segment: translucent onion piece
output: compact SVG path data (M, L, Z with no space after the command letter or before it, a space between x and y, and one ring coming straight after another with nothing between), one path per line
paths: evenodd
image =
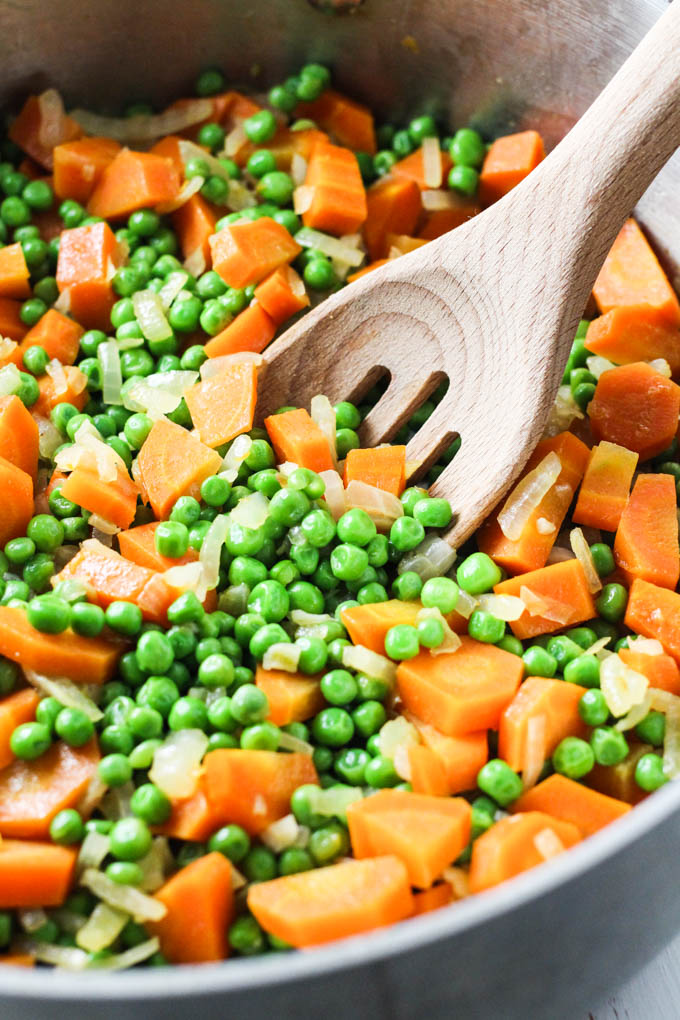
M631 729L644 719L650 710L652 699L652 695L649 689L645 695L644 699L638 705L634 705L627 714L615 724L615 728L620 731L624 732Z
M320 614L309 613L303 610L295 609L290 612L290 620L297 626L313 626L327 623L333 619L332 615L324 613Z
M522 763L522 779L524 790L530 789L536 784L544 765L546 746L546 717L544 713L536 716L531 716L527 723L527 734Z
M582 653L592 655L602 659L613 653L606 650L608 645L611 641L611 637L601 637L591 646Z
M561 385L559 389L548 419L544 433L544 437L552 437L568 429L575 419L583 419L585 415L575 401L569 385Z
M60 292L58 299L53 303L53 308L63 314L67 314L70 312L71 302L71 296L70 289L67 288Z
M523 584L520 589L520 596L530 616L541 617L562 626L568 624L574 615L574 611L572 607L548 596L534 592Z
M393 760L395 752L399 746L414 746L420 744L420 736L415 726L402 716L398 716L394 719L386 721L378 733L377 742L379 746L381 755Z
M646 677L627 666L617 654L612 654L602 661L600 667L600 687L612 715L619 717L626 715L634 706L640 704L644 699L650 682Z
M170 734L155 752L152 766L149 772L149 779L171 798L190 797L195 791L200 773L200 763L208 745L208 737L199 729L184 729Z
M134 784L130 781L127 782L117 787L111 788L106 795L100 805L100 809L103 815L108 819L112 821L117 821L125 817L130 814L130 806L131 798L134 792Z
M229 530L229 517L220 513L211 524L204 538L199 555L199 562L202 568L202 577L206 590L212 590L218 586L221 550L226 540Z
M336 426L335 413L332 405L327 397L323 395L317 395L312 398L310 406L310 415L313 421L317 424L327 440L332 460L335 468L337 469L338 463L336 448Z
M444 640L439 646L430 649L430 654L433 655L447 654L455 652L460 647L462 643L458 634L451 629L446 619L438 608L422 608L417 614L417 621L432 618L439 621L444 631Z
M470 895L469 884L469 874L461 868L456 866L450 866L443 870L442 877L446 883L450 885L453 895L456 900L460 900L465 898Z
M81 548L93 555L104 555L114 559L118 559L118 554L114 551L108 548L95 539L92 538L84 540L81 544Z
M198 193L205 182L203 177L198 175L185 180L180 190L174 199L161 203L156 206L156 211L160 214L164 215L175 211L185 204L192 196Z
M97 952L110 946L118 936L129 920L129 915L111 907L105 903L98 903L86 922L78 931L75 939L78 946L89 952Z
M327 789L315 788L309 788L309 803L311 812L330 817L336 817L346 823L346 809L350 804L363 800L363 794L361 788L338 785Z
M399 498L386 491L359 480L354 479L349 482L344 494L346 509L361 508L371 517L379 532L384 533L389 531L394 521L404 514L403 506Z
M451 209L459 209L461 205L461 201L453 192L442 189L424 189L421 194L423 208L427 211L435 211Z
M656 656L664 654L664 650L661 642L656 639L652 639L640 636L628 638L628 644L630 649L646 655Z
M393 763L395 771L400 778L406 782L410 782L412 775L411 765L408 751L410 745L406 744L400 744L395 750L393 756Z
M650 709L665 713L676 708L680 711L680 697L664 690L650 687L649 691L651 698Z
M555 524L551 522L544 517L539 517L536 523L537 531L541 534L549 534L553 533L556 529Z
M531 471L524 476L511 492L497 518L500 527L505 537L512 541L518 541L531 516L555 483L561 472L561 461L555 453L551 452Z
M337 471L328 469L319 473L325 485L325 489L323 497L331 514L336 522L346 511L345 491L342 479Z
M246 435L240 435L234 440L226 454L223 461L223 469L225 477L231 482L235 481L240 467L249 454L252 446L252 439Z
M45 369L46 374L52 378L54 385L54 391L55 395L60 395L67 392L68 388L68 384L63 365L57 358L52 358L48 363Z
M48 157L50 168L53 164L52 149L62 141L63 120L65 112L61 96L56 89L50 88L39 95L38 100L40 115L38 119L38 139L42 147L50 153Z
M18 347L18 343L15 341L7 337L0 336L0 360L7 360L12 356Z
M289 751L312 755L314 750L313 745L282 730L279 737L279 748Z
M302 247L318 249L331 258L336 258L353 267L358 267L364 259L364 252L343 242L342 240L308 227L304 227L295 234L295 239Z
M227 135L224 141L224 152L227 157L231 158L236 155L243 146L249 141L241 120Z
M466 619L468 619L478 606L478 599L462 589L460 589L456 603L455 611Z
M91 514L88 520L88 524L93 528L93 537L103 542L102 536L110 541L111 536L119 533L122 529L117 525L109 521L97 514Z
M663 748L663 773L670 779L676 779L680 774L680 706L672 705L666 710L666 724Z
M671 378L672 372L670 365L666 360L662 358L650 360L648 363L653 369L662 375L667 378Z
M207 268L207 264L204 252L202 246L199 246L184 259L183 268L189 273L196 277L200 276Z
M101 779L96 772L90 780L85 791L75 806L81 815L87 818L99 804L107 791L108 787Z
M167 874L173 867L173 859L170 853L168 841L165 837L159 836L154 838L151 849L142 859L137 862L142 870L142 879L138 886L142 891L153 893L163 885Z
M245 877L236 867L232 862L231 867L231 885L233 890L236 891L245 887L248 883L248 881Z
M14 364L10 364L0 369L0 396L4 396L11 395L17 392L21 385L21 376L18 368Z
M269 516L269 501L264 493L257 491L240 500L231 512L230 517L232 521L242 526L257 530L265 523Z
M342 652L342 663L345 667L378 679L382 679L391 684L396 681L396 664L386 657L377 653L361 645L347 645Z
M281 670L293 673L297 672L300 657L302 650L298 645L288 642L278 642L273 644L265 651L262 662L262 665L265 670Z
M89 868L97 870L108 853L110 846L110 840L108 836L95 831L86 832L86 834L79 851L76 868L79 874Z
M534 846L545 861L557 856L565 851L565 846L555 832L551 828L546 828L536 833L533 839Z
M69 115L80 124L86 134L95 136L112 138L122 143L152 141L170 134L176 134L195 124L211 119L213 112L213 101L205 97L183 102L180 107L170 108L159 114L141 114L131 117L115 118L103 116L81 109L72 110Z
M209 379L221 374L235 364L254 364L256 368L260 368L264 362L264 358L261 354L246 351L207 359L201 366L199 372L201 380Z
M113 971L128 969L141 963L159 951L160 943L158 938L154 937L132 948L97 961L92 965L93 969Z
M596 355L594 355L586 358L586 365L588 370L597 380L605 372L610 370L616 367L614 363L603 357Z
M153 419L157 419L173 412L179 405L182 396L177 397L170 393L156 390L149 386L145 379L139 378L127 389L123 399L124 406L130 411L146 413Z
M582 565L591 595L601 590L602 584L596 569L595 564L590 549L580 528L574 528L570 533L570 541L571 547L576 557Z
M257 198L242 180L229 179L229 189L226 204L234 211L240 211L244 209L254 207L257 203Z
M96 722L103 718L103 714L96 704L82 692L80 687L67 678L54 676L50 677L38 673L25 667L23 671L28 682L43 693L53 697L65 707L77 708L84 712L92 722Z
M286 479L295 471L299 469L299 465L294 462L287 461L280 464L277 468L278 472Z
M167 320L159 295L149 290L142 290L134 293L132 299L135 315L143 335L149 342L161 341L172 336L172 329Z
M551 565L560 562L575 558L574 554L571 550L555 545L551 550L545 565Z
M270 849L277 854L295 845L299 835L299 825L293 814L289 814L272 823L259 834L260 840Z
M298 186L304 183L307 171L307 161L299 153L295 152L292 157L290 170L290 174L295 185Z
M57 924L61 930L70 934L75 934L83 925L87 919L84 915L78 914L65 908L60 908L51 911L51 917Z
M43 908L25 908L17 911L18 919L20 924L24 931L30 934L36 931L40 928L48 921L48 917Z
M397 572L401 574L407 571L413 571L417 573L423 582L437 576L442 576L448 572L456 561L457 551L436 534L426 535L424 540L414 549L403 556L398 565Z
M90 964L90 954L78 948L60 946L37 940L24 937L19 937L13 946L18 952L25 953L31 956L37 961L49 964L63 970L76 972L84 970Z
M479 596L479 609L490 613L499 619L508 622L513 622L519 619L523 614L525 610L525 606L522 600L515 596L488 594L483 594Z
M169 568L160 575L164 583L172 588L176 588L184 592L189 591L194 592L201 603L205 598L207 589L203 567L200 561L195 561Z
M102 873L88 868L81 877L81 884L90 890L102 900L110 905L131 915L138 922L161 920L167 912L165 905L130 886L120 885L114 882Z
M59 431L53 424L50 419L35 414L34 418L38 427L39 435L39 453L41 458L46 459L51 459L59 446L63 444L63 437Z
M185 166L189 160L198 158L208 164L211 175L220 177L228 184L229 188L227 203L233 211L239 211L244 208L252 207L257 204L257 196L247 188L242 181L232 180L228 172L217 159L195 143L182 139L179 143L180 156ZM224 155L231 156L226 151Z
M294 212L298 215L302 215L310 209L314 199L315 187L302 184L295 188L293 195L293 206Z
M177 270L169 274L158 294L162 306L165 311L169 310L174 300L184 287L189 278L187 273L183 271ZM201 180L201 178L191 178L190 180Z
M441 187L443 170L441 153L439 141L438 137L428 137L423 139L422 146L422 156L424 183L427 189L437 189Z
M64 580L60 582L60 589L59 596L70 603L75 602L88 595L88 588L80 579L73 577Z

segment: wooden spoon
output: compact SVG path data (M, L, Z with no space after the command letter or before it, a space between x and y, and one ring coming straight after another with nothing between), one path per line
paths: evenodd
M362 446L388 442L444 378L450 379L448 391L430 418L407 445L407 461L418 462L420 475L460 433L461 449L430 490L451 501L456 517L447 538L454 545L466 540L499 501L523 467L545 428L579 319L596 276L625 218L680 142L680 0L675 1L568 135L527 179L493 207L439 239L362 277L315 308L267 349L257 412L266 414L291 401L306 407L315 394L325 394L332 400L358 400L384 373L389 373L389 387L360 427Z

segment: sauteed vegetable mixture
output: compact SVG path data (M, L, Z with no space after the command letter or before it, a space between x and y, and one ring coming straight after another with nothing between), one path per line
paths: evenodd
M8 126L0 168L0 940L1 962L81 969L206 962L312 946L446 907L542 863L626 814L634 804L680 773L680 558L678 553L680 304L637 222L626 222L595 284L587 319L581 322L545 436L509 495L466 546L454 551L445 540L452 508L426 489L457 453L457 440L424 478L408 457L408 440L433 411L442 390L435 391L387 446L361 450L359 426L382 389L334 405L321 394L306 409L291 403L254 426L262 350L304 308L356 277L451 230L517 185L544 157L540 135L530 129L488 142L468 126L447 137L430 115L376 128L370 110L332 89L328 69L311 63L259 101L227 88L219 71L205 71L196 82L197 98L181 99L159 114L137 105L117 119L65 108L54 89L29 98Z

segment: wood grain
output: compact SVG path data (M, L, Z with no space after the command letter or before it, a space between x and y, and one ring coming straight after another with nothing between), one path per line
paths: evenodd
M433 493L451 500L457 518L447 537L455 545L468 538L516 478L543 432L577 325L595 277L624 219L680 142L680 0L675 1L582 118L537 170L495 206L444 237L371 273L331 297L268 348L258 407L259 417L290 401L308 406L312 396L323 392L332 400L360 398L380 375L390 375L387 391L362 425L361 438L366 446L388 441L445 376L450 384L446 396L408 445L407 458L426 469L458 433L462 438L461 450L433 486Z

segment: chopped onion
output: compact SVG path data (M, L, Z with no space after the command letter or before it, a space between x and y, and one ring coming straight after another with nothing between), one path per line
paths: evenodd
M105 903L98 903L95 907L87 921L77 932L75 941L80 948L93 953L109 947L116 939L129 920L129 915L109 906Z
M164 311L168 311L177 296L183 289L189 278L187 273L183 271L177 270L168 275L162 287L158 293L159 298ZM197 179L201 178L192 178L191 180Z
M236 480L241 465L249 454L252 446L252 440L248 435L242 434L237 437L232 443L223 460L223 472L228 481L232 482Z
M97 870L108 853L110 848L110 841L109 836L95 831L88 831L81 845L77 860L76 870L78 874L89 868Z
M170 734L155 752L152 766L149 772L149 779L153 782L170 798L183 798L191 796L195 791L200 773L200 762L208 746L208 738L205 733L197 729L183 729Z
M203 565L200 561L194 561L169 568L163 574L151 579L146 590L156 581L160 585L166 585L184 592L189 591L193 592L201 602L205 599L208 590Z
M556 525L544 517L539 517L536 523L537 531L541 534L552 534L556 529Z
M673 704L666 710L666 723L663 748L663 773L670 779L676 779L680 774L680 706Z
M90 780L86 789L75 805L81 816L88 817L99 804L106 793L108 788L106 784L100 778L96 771Z
M630 649L645 655L656 656L664 654L664 650L661 642L656 639L652 639L640 636L628 638L628 644Z
M423 207L427 212L461 208L461 200L455 193L447 190L436 188L438 189L426 189L421 192L421 198Z
M282 729L279 736L279 748L288 751L312 755L314 750L313 745L301 739L290 734Z
M38 930L48 921L48 917L43 908L25 908L17 911L19 922L24 931L30 934Z
M524 790L530 789L536 784L544 765L546 749L546 715L542 713L528 718L522 765L522 779Z
M631 729L644 719L650 710L652 699L651 691L648 689L642 701L638 704L633 706L627 714L627 715L617 721L615 725L615 729L624 732Z
M664 690L656 688L649 688L651 699L650 709L665 713L676 708L680 711L680 697Z
M234 892L244 888L248 883L248 881L245 877L236 867L232 861L230 870L231 882L231 887Z
M395 751L401 746L414 746L420 744L420 736L415 726L402 716L397 717L384 723L377 736L381 756L394 760Z
M610 642L612 638L606 636L599 639L586 649L583 653L584 654L592 655L602 659L611 654L611 652L606 651L606 647Z
M427 189L437 189L441 187L443 170L441 153L439 141L437 137L432 136L424 138L422 144L422 159L424 183Z
M62 931L74 935L83 925L88 920L86 916L74 912L65 908L59 908L51 911L51 917Z
M518 541L528 521L559 477L562 469L561 461L555 453L551 452L531 471L522 478L511 492L497 518L500 527L505 537L512 541Z
M91 965L93 969L113 971L127 969L135 966L152 956L160 950L160 942L156 936L123 952L109 956L97 961Z
M0 369L0 396L4 396L11 395L17 392L21 385L21 375L16 365L9 364Z
M602 661L600 667L600 686L610 712L617 717L625 716L635 706L639 704L644 700L649 684L648 678L635 671L626 665L617 654L612 654Z
M62 290L57 299L53 304L53 308L63 314L67 314L70 312L71 302L71 293L69 288Z
M46 374L52 378L54 386L54 395L60 395L67 392L68 388L68 384L63 364L57 359L53 358L48 363L45 369Z
M315 188L312 186L302 184L295 188L293 195L293 207L294 211L297 215L301 215L309 210L314 200Z
M468 620L478 605L478 599L462 589L460 589L456 603L455 610L458 614Z
M327 441L329 448L333 464L336 470L338 466L336 447L336 425L335 412L328 398L322 395L317 395L312 398L310 406L310 415L313 421L317 424Z
M297 672L302 649L299 645L288 642L276 642L268 647L263 656L262 665L265 670L281 670L293 673Z
M346 810L349 805L363 799L363 791L359 788L340 785L324 789L317 787L310 787L308 800L311 812L329 817L337 817L346 824Z
M297 626L312 626L327 623L334 618L329 614L323 613L319 614L309 613L303 610L297 609L293 609L290 614L291 621Z
M39 435L39 453L41 458L46 459L51 459L59 446L63 444L63 437L59 431L53 424L50 419L34 413L34 418L38 427Z
M418 622L425 619L432 618L438 620L444 631L444 639L440 645L434 648L430 648L430 654L435 655L446 654L455 652L461 646L462 642L458 634L451 629L446 619L439 609L433 607L420 609L416 618Z
M402 557L397 568L399 574L409 571L415 571L424 582L434 577L442 576L448 572L456 561L457 551L447 542L436 534L430 534L415 548Z
M185 258L183 264L183 268L194 277L199 277L207 268L206 258L202 246L199 246Z
M170 852L167 838L163 836L158 836L153 839L151 850L141 859L137 862L142 870L142 878L138 887L145 892L154 892L164 884L167 872L173 867L173 859Z
M88 967L90 960L90 954L80 949L73 947L66 947L24 937L19 937L13 947L18 951L30 955L37 961L46 963L68 971L81 971Z
M306 176L308 163L306 159L300 155L300 153L295 152L292 157L291 161L290 174L293 181L296 186L303 184Z
M108 819L112 821L117 821L129 815L131 798L134 792L134 785L130 780L121 785L110 789L100 804L100 809L103 815Z
M119 526L109 521L97 514L92 513L88 519L88 523L93 529L93 537L102 542L102 536L108 539L122 530Z
M269 501L263 492L257 491L241 499L231 512L230 519L239 525L256 530L260 528L269 517Z
M526 607L527 612L531 616L544 618L561 626L568 624L573 619L574 611L572 607L549 596L532 591L528 586L522 585L520 589L520 597Z
M7 360L14 354L18 347L18 343L11 339L0 335L0 360Z
M483 594L479 596L479 608L493 615L498 619L508 622L513 622L521 618L525 610L525 606L522 600L515 596L488 594Z
M199 562L202 568L203 582L207 590L212 590L218 586L221 550L226 540L229 530L229 516L222 514L218 514L211 524L203 539L199 555Z
M144 337L148 340L153 342L165 340L172 336L172 329L167 320L159 295L149 290L142 290L134 293L132 297L133 306L137 321Z
M291 813L273 822L259 834L259 839L271 850L277 854L295 845L299 835L300 827L294 815Z
M385 681L393 685L396 678L396 664L386 657L375 652L362 645L347 645L342 652L342 663L345 667Z
M350 266L357 267L361 264L364 258L364 252L355 247L345 244L342 240L308 227L304 227L295 234L295 242L306 248L315 248L331 258L336 258Z
M568 430L575 419L583 419L585 415L573 398L571 387L567 384L559 387L557 395L549 416L544 433L544 437L553 437L564 431Z
M90 890L106 903L133 916L136 921L140 922L161 920L167 912L167 908L160 901L148 896L131 886L117 884L102 873L89 868L84 873L81 879L81 884Z
M581 529L575 527L570 533L570 541L571 547L576 557L582 565L591 595L601 590L602 584L596 569L592 554Z
M534 845L539 854L546 860L550 859L557 856L565 851L565 846L561 840L553 830L549 828L545 828L537 833L533 838Z
M53 150L58 144L67 140L64 121L65 113L62 98L57 89L51 88L41 93L38 97L39 114L38 121L38 140L41 147L45 150L44 163L50 170L53 165Z
M393 494L377 487L353 478L349 483L344 492L344 497L346 509L361 508L367 513L381 533L387 533L396 519L404 515L403 505L400 499Z
M23 672L29 683L45 694L53 697L65 707L81 709L91 721L96 722L103 718L103 714L94 702L82 692L80 687L67 678L55 676L49 677L24 667Z
M586 363L588 371L597 379L605 372L610 370L616 367L614 363L603 357L594 355L586 358Z
M278 473L283 476L284 480L286 479L297 470L299 469L299 465L294 462L287 461L277 466Z
M170 134L176 134L203 121L210 120L213 114L213 104L210 98L198 98L186 101L176 107L172 106L159 114L141 114L130 117L116 118L103 116L83 109L71 110L70 115L82 128L87 135L112 138L122 143L149 142Z
M170 213L180 208L192 197L199 192L206 180L202 177L198 175L185 180L180 190L177 194L174 199L161 203L156 206L156 211L162 215Z
M648 362L649 366L662 375L667 378L671 378L672 374L672 371L668 361L662 358L653 359Z
M444 869L442 876L443 879L451 888L455 900L460 900L466 898L470 894L468 873L461 868L456 866L451 866Z
M221 374L233 365L239 364L253 364L258 369L262 366L264 359L262 355L254 352L245 351L238 353L220 356L213 358L207 358L200 367L199 373L202 380L209 379Z
M226 136L224 142L224 153L227 157L232 158L237 155L240 149L248 143L248 137L243 126L243 122L239 121L231 131Z
M136 381L125 394L124 404L127 409L135 411L152 411L158 414L168 414L175 410L179 405L185 391L197 381L198 373L194 371L172 370L167 372L155 373Z
M240 181L231 179L228 172L218 159L196 144L187 140L181 139L178 144L181 158L185 166L192 159L199 158L208 165L211 175L220 177L229 185L227 204L235 211L255 206L258 198ZM224 153L229 157L229 153Z
M323 497L331 514L336 522L346 511L345 491L342 479L336 470L329 469L319 472L325 486Z

